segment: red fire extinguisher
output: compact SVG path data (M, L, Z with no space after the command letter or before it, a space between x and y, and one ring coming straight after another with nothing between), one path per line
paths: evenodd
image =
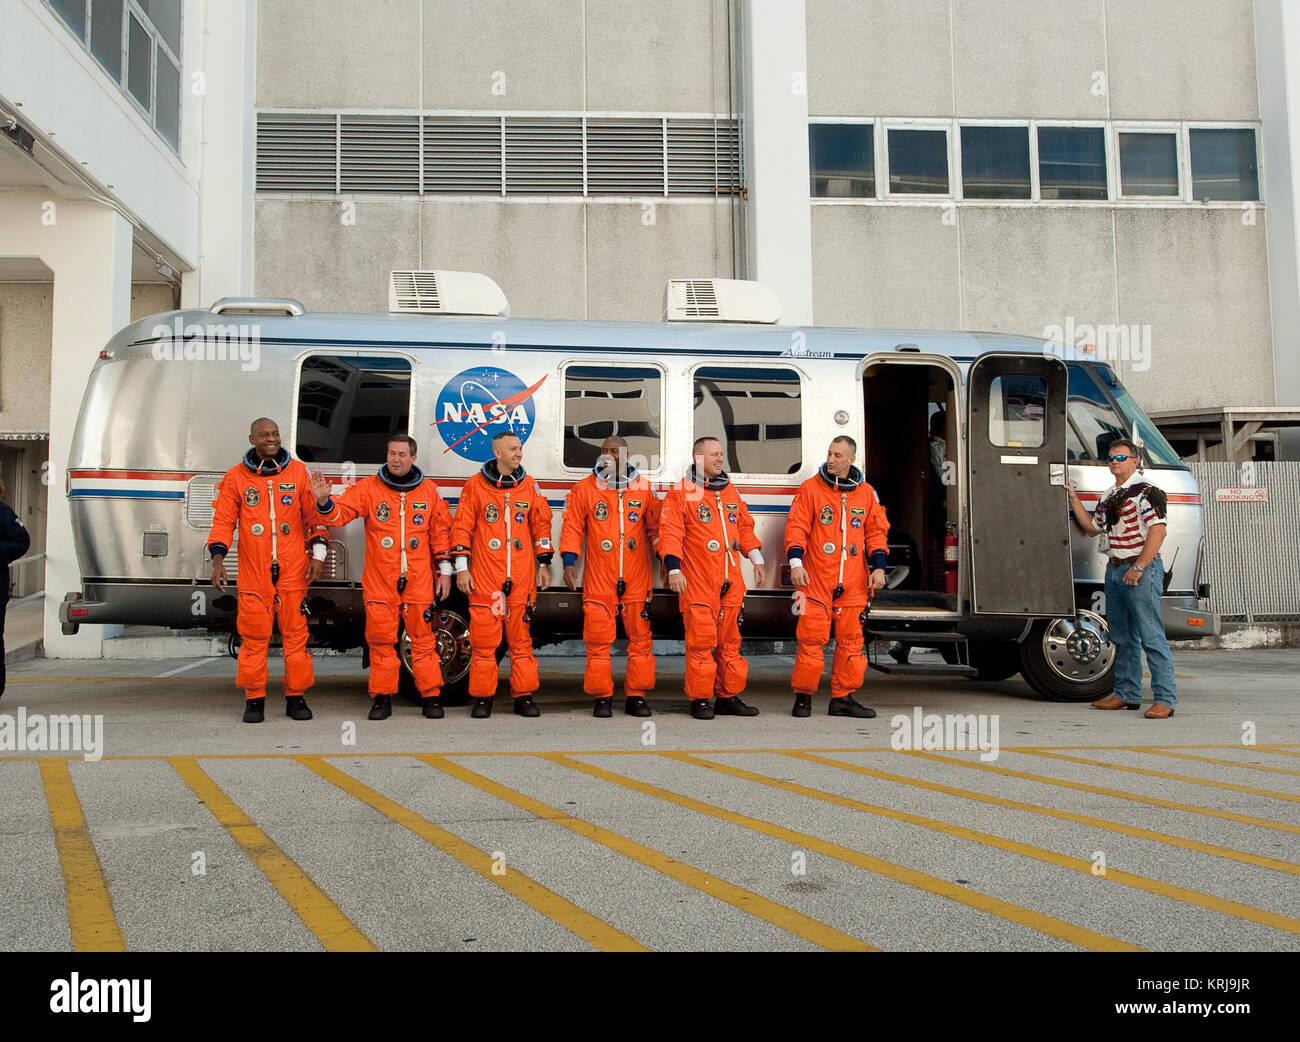
M958 590L958 549L957 526L955 522L947 522L944 543L944 567L945 593L956 594Z

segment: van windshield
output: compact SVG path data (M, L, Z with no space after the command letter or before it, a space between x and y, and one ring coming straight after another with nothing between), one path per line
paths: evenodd
M1111 441L1117 437L1138 436L1148 465L1182 467L1181 459L1119 381L1109 366L1072 362L1067 364L1069 372L1068 397L1068 451L1069 459L1104 461Z

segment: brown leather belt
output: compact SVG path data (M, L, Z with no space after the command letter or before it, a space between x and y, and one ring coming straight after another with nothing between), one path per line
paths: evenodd
M1124 558L1108 557L1108 559L1112 564L1119 565L1131 565L1136 563L1139 555L1129 558Z

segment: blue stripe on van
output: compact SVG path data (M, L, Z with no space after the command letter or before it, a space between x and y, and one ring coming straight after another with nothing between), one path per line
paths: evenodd
M69 497L108 498L160 499L164 500L185 499L185 491L167 491L81 488L69 491Z

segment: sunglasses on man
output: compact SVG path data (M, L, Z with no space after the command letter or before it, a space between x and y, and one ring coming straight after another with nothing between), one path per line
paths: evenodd
M1107 463L1120 462L1124 462L1133 457L1129 455L1111 455L1107 457Z

